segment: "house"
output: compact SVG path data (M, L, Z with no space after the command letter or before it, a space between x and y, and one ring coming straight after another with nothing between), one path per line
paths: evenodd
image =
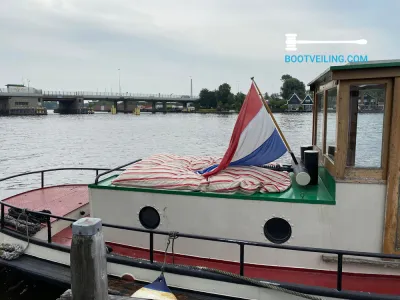
M303 110L306 111L311 112L313 108L313 101L310 95L307 95L303 100L301 104L302 104Z
M299 97L298 97L296 93L294 93L287 102L288 111L298 111L302 104L302 102Z
M380 99L371 95L367 92L363 92L365 93L361 93L361 96L358 101L360 111L383 111L384 109L384 97Z

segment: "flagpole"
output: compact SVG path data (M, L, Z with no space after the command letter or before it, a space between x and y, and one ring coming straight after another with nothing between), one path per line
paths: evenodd
M251 79L255 86L261 98L263 103L269 114L283 141L287 149L293 160L296 165L298 164L297 160L289 145L280 128L272 113L272 112L268 104L264 98L254 79L254 77L251 77Z

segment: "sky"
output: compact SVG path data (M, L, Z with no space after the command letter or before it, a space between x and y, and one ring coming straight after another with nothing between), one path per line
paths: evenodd
M285 63L284 56L288 54L305 55L344 55L353 54L368 55L369 60L393 59L400 58L400 41L398 37L400 1L386 0L384 5L377 5L374 0L354 1L287 0L283 1L259 0L1 0L0 19L0 88L9 83L20 83L44 90L118 92L120 80L122 92L190 95L190 77L193 82L193 94L197 95L202 88L214 89L224 82L231 84L234 94L239 90L246 94L251 84L250 77L254 76L262 92L279 92L281 84L280 77L285 73L297 78L307 84L332 64L326 63ZM367 45L346 44L336 45L300 45L295 53L285 51L285 33L297 33L297 40L350 40L367 39Z

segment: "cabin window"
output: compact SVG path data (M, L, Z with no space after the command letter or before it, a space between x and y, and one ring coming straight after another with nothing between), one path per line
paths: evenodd
M323 93L318 93L317 96L317 103L316 108L317 112L316 117L317 117L316 134L316 145L319 149L323 150L323 125L324 115L323 117L324 112L324 108Z
M347 154L347 166L366 168L382 168L382 155L383 143L384 115L385 107L386 89L384 84L366 84L364 85L350 85L349 130L349 142Z
M327 102L326 100L327 107L327 112L326 119L327 117L326 126L326 153L332 161L334 158L336 147L336 126L337 120L336 116L337 94L337 88L334 88L327 91Z

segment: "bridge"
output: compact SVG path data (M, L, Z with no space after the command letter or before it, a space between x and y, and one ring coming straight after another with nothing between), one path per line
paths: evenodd
M59 105L58 113L73 114L88 113L84 106L84 101L89 100L93 101L100 100L113 102L114 107L118 108L118 102L123 102L123 110L126 114L128 111L128 102L134 102L133 106L137 106L137 102L147 102L152 104L152 113L156 112L156 104L160 102L163 103L163 107L162 111L166 112L166 106L168 102L181 103L186 109L188 103L192 103L198 101L199 97L195 96L168 94L152 94L130 93L95 92L79 91L72 92L58 91L44 91L32 88L28 88L22 85L12 85L12 88L0 89L0 114L1 112L1 100L8 100L8 107L12 107L14 104L27 103L31 106L34 105L35 99L37 105L42 106L43 101L58 101ZM133 112L131 110L132 106L129 107L129 112ZM20 102L23 100L28 101L29 102Z

